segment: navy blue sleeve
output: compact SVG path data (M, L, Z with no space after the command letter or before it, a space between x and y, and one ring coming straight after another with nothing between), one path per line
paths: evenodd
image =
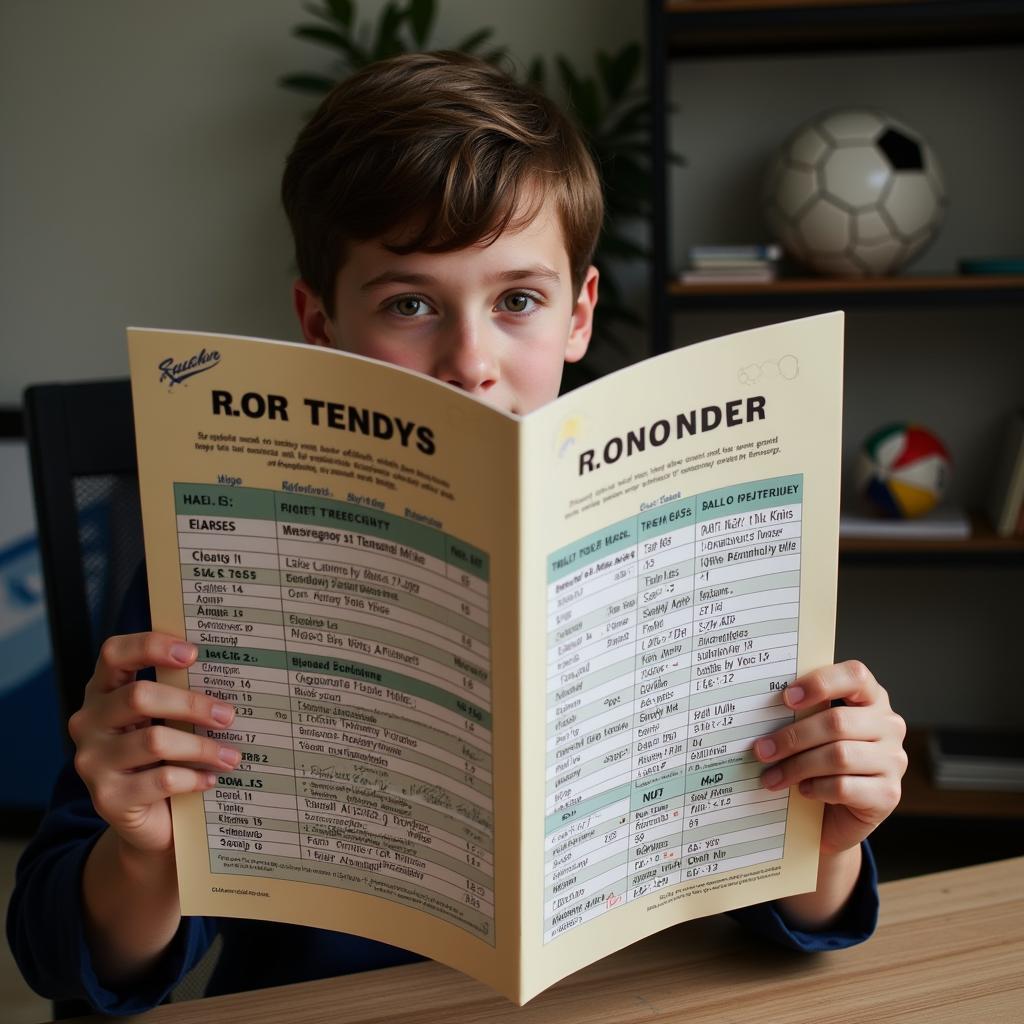
M171 990L202 957L216 935L217 922L215 918L185 917L167 950L147 976L124 991L114 991L102 985L97 978L85 936L81 885L82 869L91 850L108 825L95 811L87 788L74 767L73 754L68 757L58 777L44 818L17 863L15 884L6 916L7 938L15 960L28 985L41 996L57 1000L84 1000L99 1012L117 1016L144 1012L165 1000ZM116 633L128 633L150 628L145 574L140 570L128 589Z
M872 935L877 925L879 906L877 867L870 846L866 840L861 843L862 863L860 874L840 919L829 929L818 931L805 931L791 926L783 919L774 900L727 912L729 916L757 934L776 943L798 951L811 952L845 948L863 942Z

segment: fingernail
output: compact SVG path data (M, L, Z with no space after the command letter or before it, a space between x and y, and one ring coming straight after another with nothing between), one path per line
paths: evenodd
M761 739L756 742L758 756L767 759L772 757L776 751L776 745L771 739Z
M794 706L798 704L804 699L805 693L804 688L797 686L792 687L787 687L784 691L784 698L789 705Z
M799 792L806 797L811 795L811 782L808 780L804 780L799 783Z
M765 787L771 788L777 785L782 779L782 773L781 769L775 767L766 771L762 777Z
M215 721L221 724L228 724L232 719L234 715L234 707L224 704L215 704L212 709L211 716Z
M197 652L195 646L185 643L179 642L172 645L170 651L171 657L183 664L188 664L195 656Z
M220 747L218 750L218 755L222 763L232 767L236 766L240 760L240 752L227 747Z

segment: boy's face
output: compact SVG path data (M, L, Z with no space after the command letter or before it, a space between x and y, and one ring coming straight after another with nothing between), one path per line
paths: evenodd
M348 243L346 259L336 278L334 299L335 317L328 318L319 299L301 279L294 286L295 307L307 342L333 347L410 368L449 383L505 411L525 415L558 395L564 361L577 361L586 353L597 296L598 271L590 266L579 295L573 294L568 256L557 214L549 200L527 226L501 234L493 243L445 253L392 254L379 240Z

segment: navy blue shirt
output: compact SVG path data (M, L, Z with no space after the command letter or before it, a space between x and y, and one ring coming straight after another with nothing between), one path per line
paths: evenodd
M44 819L17 864L15 888L7 911L7 936L16 962L30 987L45 998L85 1000L96 1011L116 1016L140 1013L166 1001L171 991L202 957L219 932L224 944L205 994L210 996L329 977L423 960L422 956L397 947L342 932L248 919L186 916L167 950L146 976L126 990L112 990L98 981L84 933L81 880L84 863L107 824L96 812L87 789L69 757L58 778ZM876 928L878 910L877 869L869 845L863 842L863 868L840 921L826 932L807 932L787 926L772 901L728 912L729 916L761 936L792 949L810 952L847 947L865 941ZM140 632L150 629L146 576L140 569L126 595L116 633Z

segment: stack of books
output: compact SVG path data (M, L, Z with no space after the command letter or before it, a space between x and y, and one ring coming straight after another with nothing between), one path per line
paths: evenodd
M782 247L774 243L744 245L697 245L689 247L687 268L679 273L678 278L682 284L715 283L771 282L778 277L778 264L782 257Z
M1024 791L1024 734L1012 732L942 728L931 731L929 735L929 753L933 783L937 788L979 790Z
M1002 445L998 457L989 497L988 510L995 532L1000 536L1024 536L1024 408L1013 413L1003 428Z

